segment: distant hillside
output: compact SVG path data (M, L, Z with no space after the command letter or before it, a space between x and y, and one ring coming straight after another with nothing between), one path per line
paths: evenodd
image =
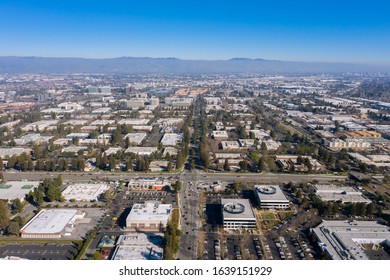
M0 73L105 73L171 73L176 74L189 73L248 73L296 73L300 74L307 73L334 73L357 72L390 72L390 65L386 66L364 65L341 63L298 62L256 59L235 58L228 60L183 60L175 58L124 57L108 59L61 58L27 57L18 57L10 56L8 57L0 57Z

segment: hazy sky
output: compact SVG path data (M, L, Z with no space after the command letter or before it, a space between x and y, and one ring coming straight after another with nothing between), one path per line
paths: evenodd
M238 57L308 61L347 62L363 62L390 63L390 1L345 1L341 0L281 1L243 0L233 1L201 0L121 1L116 0L106 1L71 0L63 1L36 1L0 0L0 55L106 58L125 56L176 57L186 59L226 59Z

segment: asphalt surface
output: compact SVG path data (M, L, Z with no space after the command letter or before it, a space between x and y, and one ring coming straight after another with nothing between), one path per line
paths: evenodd
M183 260L197 260L197 246L198 234L200 223L198 212L198 193L197 186L198 182L196 173L193 174L189 174L192 180L185 180L189 177L182 174L180 179L182 182L182 187L179 193L180 224L182 234L180 242L179 252L176 257Z
M208 173L197 170L197 173L128 173L124 172L120 173L108 172L8 172L3 173L5 181L20 180L25 179L33 181L34 180L42 180L45 178L55 177L61 175L63 182L72 182L115 181L139 178L161 177L167 179L180 176L182 177L183 181L206 180L214 181L218 180L227 181L236 181L266 183L302 182L309 182L315 180L322 182L336 180L343 180L347 178L347 176L338 176L327 174L301 174L267 173L262 174L256 173Z
M18 257L33 260L68 260L73 254L74 249L74 245L70 244L44 244L10 244L0 245L0 259L9 256Z

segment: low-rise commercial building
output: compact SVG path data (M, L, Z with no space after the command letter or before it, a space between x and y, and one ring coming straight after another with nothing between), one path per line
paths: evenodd
M130 148L126 149L125 153L132 153L140 155L151 155L153 153L158 151L158 148L156 147L128 147Z
M147 134L145 133L129 133L123 138L125 139L129 139L127 140L131 143L137 144L135 145L140 145L145 138L146 138Z
M23 148L17 147L13 147L15 148L0 148L0 156L3 158L8 156L10 157L14 155L19 156L23 154L30 154L32 153L32 149Z
M316 184L318 185L313 185L316 194L321 200L326 201L333 201L337 202L339 201L343 203L356 203L361 202L369 204L371 201L363 196L361 192L352 187L345 186L331 185L320 185Z
M176 146L182 140L183 136L182 134L171 133L167 133L165 134L164 134L160 142L162 146Z
M87 184L79 183L77 184L73 184L68 186L62 193L63 197L67 200L86 201L97 201L105 191L109 190L111 188L106 184Z
M346 148L346 149L350 148L357 149L367 149L371 147L370 143L364 140L360 139L347 138L345 141L341 139L335 138L337 139L325 140L324 142L325 146L331 149L337 150L340 149Z
M163 257L163 250L164 238L163 234L159 233L129 233L120 236L117 242L117 246L112 256L112 260L161 260Z
M318 243L321 248L331 259L338 260L368 260L369 258L364 249L364 244L372 244L390 246L390 227L380 224L375 221L351 221L347 220L341 221L328 221L324 220L321 224L310 230L317 239Z
M54 137L52 136L41 136L40 134L30 133L32 134L28 134L14 140L16 145L37 144L36 145L46 144L50 142L48 141Z
M20 232L22 238L53 238L70 237L75 230L76 222L79 219L83 218L85 214L84 212L73 209L43 209L22 228Z
M213 131L212 134L213 138L216 139L228 139L229 137L226 131L222 130L221 131L219 130L215 130L217 131Z
M20 199L22 202L25 198L26 194L38 187L40 182L38 181L29 181L24 180L20 181L10 181L0 184L0 199L4 200L8 200L9 202L14 199Z
M157 201L147 201L143 204L134 204L129 214L126 219L126 231L136 231L157 232L165 230L171 214L172 206L171 204L162 204Z

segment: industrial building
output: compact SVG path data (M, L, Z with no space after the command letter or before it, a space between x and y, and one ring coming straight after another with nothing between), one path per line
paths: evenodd
M345 186L329 185L313 185L316 195L323 201L339 201L345 203L356 203L361 202L369 204L371 201L363 196L361 192L352 187Z
M4 183L0 184L0 199L6 200L10 201L17 198L21 200L22 202L25 198L25 195L32 191L39 186L40 181L9 181Z
M369 142L362 139L348 138L344 141L340 139L336 138L337 139L326 140L324 141L324 145L329 148L332 149L341 149L345 148L347 149L351 148L356 149L367 149L371 147L371 145Z
M108 149L104 151L102 155L105 153L107 157L108 156L112 154L115 155L120 151L123 149L120 147L111 147L109 148Z
M252 229L256 228L256 219L253 212L252 208L248 199L221 199L222 208L222 212L224 229Z
M99 199L102 194L110 188L108 185L104 184L88 184L81 183L77 184L69 185L62 193L62 194L66 200L87 201L95 201Z
M67 139L72 139L76 138L81 139L85 139L89 138L89 133L71 133L67 135L66 136Z
M147 201L143 204L134 204L129 214L126 219L126 226L125 230L130 231L137 231L156 232L163 231L166 227L170 217L172 208L172 204L162 204L157 201Z
M331 259L338 260L368 260L369 258L364 249L365 244L388 246L390 246L390 227L380 224L375 221L350 221L346 220L340 221L328 221L324 220L321 224L316 227L311 229L311 231L316 238L320 247Z
M181 141L183 136L182 134L170 133L165 133L160 142L162 146L175 146Z
M128 187L134 189L150 189L154 190L163 189L170 186L170 182L167 180L163 180L155 178L151 178L153 179L130 179L128 183Z
M49 127L56 128L56 126L58 122L58 120L41 120L43 121L39 121L32 123L28 124L21 128L23 132L24 131L42 131L46 129L49 129Z
M213 131L212 134L213 138L216 139L228 139L229 137L227 133L228 132L221 130L223 131Z
M32 153L32 149L22 148L18 147L14 147L12 148L0 148L0 155L3 159L4 158L8 156L10 157L14 155L19 156L23 154L30 154Z
M112 256L112 260L161 260L163 257L163 244L164 238L163 234L157 233L149 234L151 233L134 233L132 234L126 234L120 236L117 242L117 246Z
M142 125L140 126L148 125L148 124L150 120L148 119L140 119L131 118L127 119L122 119L118 121L118 124L123 125Z
M132 153L140 155L151 155L153 153L158 151L158 148L156 147L128 147L130 148L126 149L125 153Z
M67 237L71 236L75 229L75 225L77 220L83 218L85 214L84 212L73 209L43 209L22 228L20 232L22 238L56 238Z
M285 209L289 208L289 202L288 200L278 185L255 185L254 187L254 191L256 199L258 202L260 206L260 208L267 209Z
M49 140L53 138L53 136L41 136L40 134L32 133L33 134L28 134L14 140L16 145L22 145L31 144L29 143L40 145L49 143Z
M124 138L124 139L128 139L129 143L135 143L136 145L140 145L145 138L146 138L147 134L145 133L128 133Z

